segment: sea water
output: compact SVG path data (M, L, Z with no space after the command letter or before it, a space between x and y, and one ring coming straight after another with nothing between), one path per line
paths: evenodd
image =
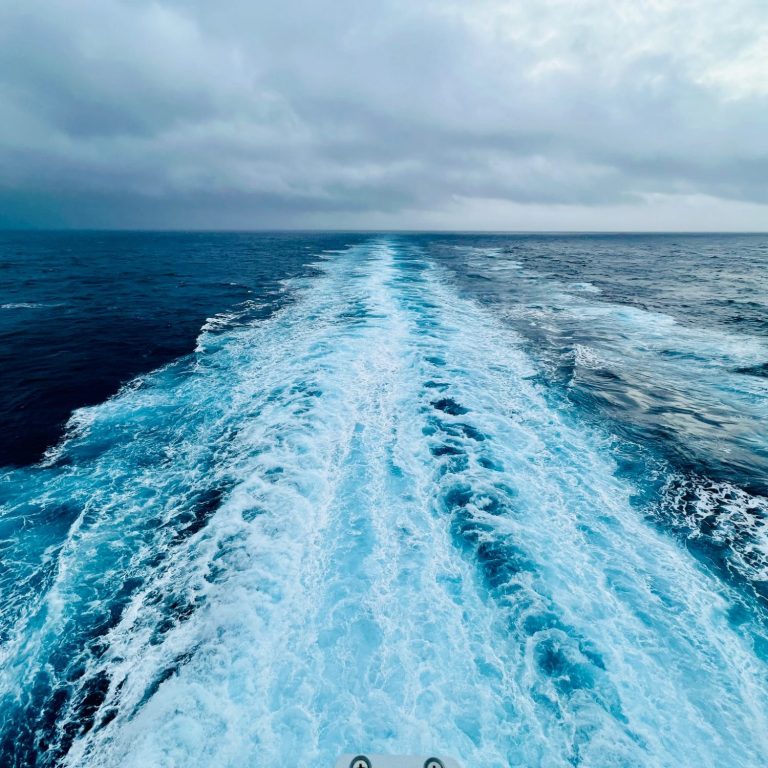
M448 754L468 768L512 766L764 766L768 755L768 282L768 238L757 236L528 236L307 234L291 235L3 235L3 417L16 434L36 437L5 442L0 524L0 763L10 766L331 766L340 753Z

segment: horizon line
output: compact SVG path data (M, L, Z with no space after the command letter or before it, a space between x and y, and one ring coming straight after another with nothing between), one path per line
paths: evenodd
M509 229L426 229L406 228L402 229L382 228L277 227L237 228L221 227L204 228L118 227L25 227L0 227L0 235L12 233L69 233L174 234L259 234L282 233L336 233L398 235L420 234L517 235L768 235L768 230L722 230L608 229Z

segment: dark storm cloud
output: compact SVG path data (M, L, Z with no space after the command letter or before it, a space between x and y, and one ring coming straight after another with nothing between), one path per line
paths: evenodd
M199 227L320 226L525 226L525 210L535 222L579 224L578 211L605 212L605 224L653 220L657 204L690 212L692 201L707 200L706 211L722 211L717 226L768 226L768 185L768 11L762 0L697 0L550 0L451 2L368 0L325 2L117 2L113 0L0 3L0 225ZM589 213L583 225L602 221Z

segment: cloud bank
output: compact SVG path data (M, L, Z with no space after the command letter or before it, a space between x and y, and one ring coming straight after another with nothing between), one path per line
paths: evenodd
M300 227L558 229L768 229L768 4L763 0L443 0L227 1L0 0L0 226L227 228Z

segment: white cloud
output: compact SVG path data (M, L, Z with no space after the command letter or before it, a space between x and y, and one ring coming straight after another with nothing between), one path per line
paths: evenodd
M726 61L710 66L702 75L700 82L718 87L726 100L739 99L747 99L754 96L761 97L768 97L768 29L753 43ZM768 111L768 101L764 105Z

